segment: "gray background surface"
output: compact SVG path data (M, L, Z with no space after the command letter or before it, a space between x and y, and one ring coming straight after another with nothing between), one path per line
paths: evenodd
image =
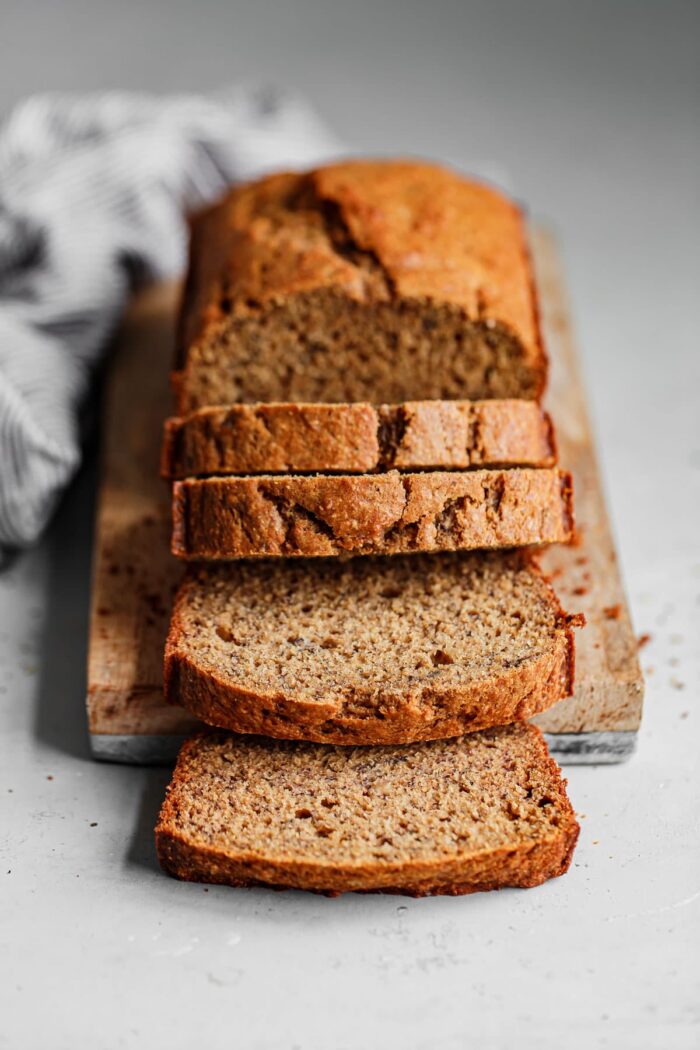
M660 2L299 2L0 0L0 101L5 108L29 92L54 88L208 89L239 79L271 80L303 90L351 147L369 152L425 154L463 165L486 160L502 165L532 211L553 221L561 238L610 501L637 629L653 635L642 656L648 674L646 719L637 754L626 766L569 769L570 792L583 824L580 845L569 876L533 891L420 901L354 895L333 901L295 894L209 889L170 882L156 870L151 831L168 773L97 765L88 758L83 702L94 456L65 501L45 542L0 574L0 836L0 1045L14 1048L219 1047L318 1050L394 1048L449 1050L470 1046L690 1048L700 1039L700 894L698 661L700 584L700 347L698 343L700 135L699 4Z

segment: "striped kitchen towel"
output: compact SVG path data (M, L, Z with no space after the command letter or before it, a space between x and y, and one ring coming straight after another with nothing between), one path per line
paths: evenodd
M216 197L228 184L284 166L305 166L326 160L339 152L339 145L302 100L274 89L237 88L214 96L154 97L117 92L85 97L50 95L33 97L19 106L0 127L0 548L25 546L39 537L59 497L80 463L79 411L87 393L92 372L118 322L130 291L138 282L175 275L183 268L186 234L183 213Z

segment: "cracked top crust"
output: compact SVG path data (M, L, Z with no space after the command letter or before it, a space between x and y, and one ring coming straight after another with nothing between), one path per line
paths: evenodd
M244 317L299 293L333 289L356 301L379 303L394 300L408 300L459 307L469 321L498 324L516 336L533 365L546 372L531 272L521 214L515 205L498 192L433 164L399 161L348 161L303 174L281 173L239 188L195 220L189 277L180 322L178 366L182 367L192 346L215 338L218 325L232 317Z
M166 421L160 471L165 478L184 478L191 475L332 472L360 473L391 470L517 466L550 467L557 461L552 422L537 402L523 400L479 401L424 401L375 406L363 401L350 404L243 404L207 408Z
M337 555L498 548L571 541L573 516L570 475L555 469L516 469L501 471L398 473L358 475L297 475L190 479L174 484L172 553L189 560L215 560L248 557L320 557Z

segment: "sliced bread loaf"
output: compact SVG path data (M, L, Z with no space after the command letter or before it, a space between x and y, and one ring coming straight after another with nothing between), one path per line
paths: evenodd
M239 737L219 732L198 735L184 744L155 830L159 862L168 873L180 879L238 886L260 884L319 891L332 895L352 890L424 894L461 894L504 887L533 887L568 870L579 829L558 768L550 757L541 733L531 725L513 725L452 740L402 747L347 748Z
M539 328L534 283L522 219L517 207L500 193L440 167L414 161L371 160L340 163L303 174L277 174L236 189L194 222L188 278L181 312L177 369L174 381L180 415L199 407L240 402L399 402L418 399L540 397L545 384L547 365Z
M454 554L342 560L245 562L192 569L177 594L165 654L165 695L211 725L246 733L347 744L400 743L451 736L532 716L571 693L573 677L573 620L564 614L551 588L527 553L493 554Z
M339 405L282 403L223 406L201 409L184 418L169 419L165 426L161 471L164 477L173 479L196 475L319 472L361 473L390 470L516 466L552 467L556 460L552 424L537 402L522 400L497 401L425 401L375 407L367 402Z
M516 468L502 471L399 473L352 475L295 475L191 479L174 483L172 553L186 560L229 560L252 557L309 557L505 548L571 541L573 528L571 476L555 469Z

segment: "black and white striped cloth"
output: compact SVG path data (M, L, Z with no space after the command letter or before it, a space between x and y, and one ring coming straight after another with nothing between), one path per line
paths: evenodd
M236 88L215 96L155 97L121 93L84 97L53 95L35 96L19 106L0 127L0 549L28 545L40 535L60 495L80 463L79 411L89 387L91 373L121 315L128 294L136 282L174 275L182 269L185 249L184 212L217 196L229 183L284 166L308 166L337 155L340 146L301 99L270 89Z

